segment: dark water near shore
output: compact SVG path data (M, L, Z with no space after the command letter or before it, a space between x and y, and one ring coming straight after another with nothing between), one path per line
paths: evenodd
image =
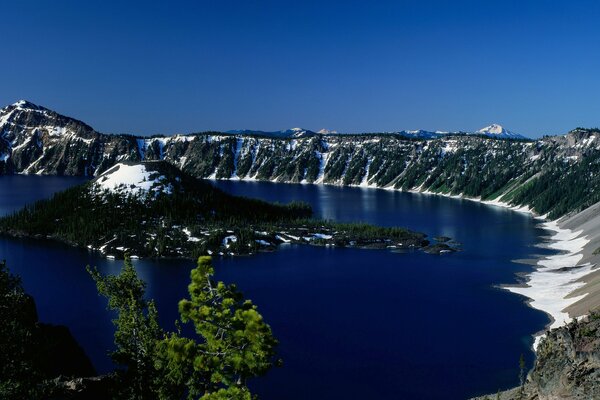
M528 215L472 202L424 195L355 188L239 182L216 182L219 187L236 194L283 202L301 199L312 204L318 216L341 221L361 221L390 226L405 226L432 236L447 235L463 243L463 251L452 255L436 256L415 252L401 254L376 250L336 249L286 245L274 253L216 260L217 278L237 284L258 306L279 340L284 367L272 371L264 378L254 381L252 387L264 399L344 399L367 398L423 399L457 399L518 385L518 360L521 352L532 365L531 336L549 321L545 315L526 306L522 298L498 289L494 285L516 282L515 273L529 271L529 266L510 262L544 252L532 247L544 233ZM96 264L103 272L117 273L122 262L103 259L94 253L43 240L0 239L0 259L7 259L10 269L22 276L26 289L36 298L41 321L68 325L101 373L112 368L106 353L112 346L111 318L83 266ZM157 301L162 324L170 328L177 317L177 301L185 296L192 262L139 260L134 262L142 278L148 282L148 295ZM9 212L27 203L81 181L71 178L17 176L0 178L0 214Z

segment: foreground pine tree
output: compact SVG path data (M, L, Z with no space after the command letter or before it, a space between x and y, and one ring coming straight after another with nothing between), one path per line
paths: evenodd
M4 261L0 261L0 392L0 398L9 399L29 398L36 397L35 392L36 386L40 378L39 373L35 365L35 351L33 339L33 331L35 327L35 310L32 306L31 300L24 291L20 279L9 272Z
M123 268L120 274L115 276L103 276L95 269L88 267L88 271L97 284L98 292L108 298L108 308L117 312L117 318L113 320L116 328L114 338L116 349L111 355L114 362L118 365L125 368L120 375L121 382L118 386L116 397L123 399L134 399L139 400L156 398L157 386L159 379L159 373L154 366L156 355L157 342L163 338L164 334L157 321L157 312L153 301L149 301L144 298L146 284L138 277L129 257L126 256Z
M186 394L188 399L214 400L219 399L252 399L246 383L249 378L264 374L273 366L277 342L272 334L271 330L250 300L245 300L235 286L213 281L212 277L214 272L210 257L199 257L197 268L191 271L191 282L188 287L190 298L183 300L178 304L182 322L193 324L197 338L184 338L177 334L171 334L159 344L159 355L157 367L165 372L160 395L162 399L179 398Z
M117 318L113 320L116 328L115 337L116 350L112 354L113 361L124 369L118 371L114 398L136 400L157 399L250 400L252 396L247 386L247 379L266 373L274 364L277 341L252 302L243 298L234 285L228 285L212 280L214 271L210 257L199 257L197 268L191 271L191 282L188 287L190 298L179 301L179 309L182 323L192 323L195 335L182 336L181 332L165 334L158 324L156 307L153 302L145 299L145 283L138 277L130 259L126 257L122 271L117 276L103 276L95 269L87 268L97 285L99 293L108 298L108 307L117 312Z

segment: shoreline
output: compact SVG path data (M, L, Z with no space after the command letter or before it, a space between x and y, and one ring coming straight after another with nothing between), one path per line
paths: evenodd
M547 215L538 216L529 206L514 206L499 200L502 195L493 200L484 200L457 195L450 195L428 191L411 190L408 192L440 196L477 202L483 204L509 209L514 211L531 215L535 219L540 221L541 228L551 233L548 238L537 246L557 251L559 253L530 260L533 271L524 274L525 281L517 284L499 285L502 289L526 298L525 303L530 307L543 312L550 317L550 321L542 331L533 334L534 340L533 346L534 352L548 330L563 326L575 318L582 318L578 315L571 316L567 309L586 297L589 293L578 293L586 284L585 278L594 272L595 264L589 262L579 264L584 258L584 251L590 242L584 229L575 231L561 226L561 221L564 217L557 220L547 220Z
M507 285L503 287L510 292L521 295L528 299L527 304L531 307L544 312L550 316L551 320L543 332L535 333L533 348L536 349L540 341L545 335L545 331L563 326L574 319L565 309L587 296L587 293L577 296L571 294L586 284L580 280L584 277L593 272L594 265L590 263L578 264L583 258L583 251L589 241L582 230L574 231L560 227L558 221L548 221L541 224L544 229L553 233L545 247L559 252L556 254L545 256L538 260L532 272L527 274L527 280L524 285Z
M591 241L585 229L574 230L561 226L565 217L555 220L548 220L546 215L538 215L528 206L514 206L499 200L502 195L493 200L483 200L477 198L448 194L416 189L404 190L391 187L379 187L372 184L346 185L320 182L310 184L405 192L416 194L441 196L443 197L471 201L491 206L504 208L529 215L540 222L541 228L549 232L548 238L535 245L557 251L558 253L528 260L533 270L523 275L525 279L524 282L497 286L513 294L524 296L526 304L530 307L543 312L551 319L542 331L533 334L534 341L533 346L534 351L548 330L562 326L581 315L572 316L568 309L590 294L586 292L578 293L584 290L587 283L585 278L597 271L595 263L587 262L579 264L584 258L584 252ZM277 181L265 181L275 183L292 183ZM237 181L245 181L246 179L236 178ZM261 182L258 180L252 179L246 181Z
M538 246L558 251L559 253L530 260L533 271L525 274L525 281L517 284L500 285L499 287L512 293L520 295L526 298L525 303L530 307L543 312L550 317L550 321L542 331L533 334L534 340L533 346L534 352L548 330L560 327L581 316L575 316L571 317L567 309L586 297L589 293L575 294L587 284L584 278L595 272L595 265L589 262L582 264L578 264L584 257L584 251L590 242L584 229L576 231L562 227L560 222L562 218L557 220L547 220L547 215L539 216L527 206L514 206L499 200L502 195L493 200L483 200L475 198L424 191L411 190L408 192L440 196L477 202L483 204L509 209L514 211L531 215L535 219L541 221L541 228L551 233L547 239Z

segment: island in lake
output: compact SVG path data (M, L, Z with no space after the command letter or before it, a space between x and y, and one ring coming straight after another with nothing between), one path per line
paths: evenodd
M123 258L126 253L134 257L172 257L195 258L201 255L246 255L261 251L272 251L284 243L307 244L320 246L353 247L369 249L388 249L394 251L420 249L428 253L441 254L457 251L456 244L444 238L432 244L426 239L426 235L401 228L381 227L359 223L339 223L311 218L312 208L305 203L275 204L248 198L233 196L216 188L208 182L196 179L164 161L136 163L119 163L89 182L54 195L52 199L40 201L0 220L0 233L9 235L57 239L76 246L89 248L112 258Z

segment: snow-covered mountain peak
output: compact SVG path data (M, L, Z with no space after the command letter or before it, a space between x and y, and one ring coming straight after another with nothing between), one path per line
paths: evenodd
M486 133L495 134L504 134L510 132L507 130L502 126L498 124L492 124L490 125L485 127L477 131L477 133L486 134Z
M29 101L25 100L22 99L4 108L4 109L19 110L32 110L37 111L46 110L45 108L37 105Z
M339 133L335 130L331 130L324 128L322 129L321 129L316 133L323 134L336 134Z
M26 100L21 100L4 107L0 109L0 125L5 123L14 117L19 116L26 116L32 114L50 114L51 111L41 106L39 106Z
M474 132L478 134L495 137L508 138L524 138L524 136L510 131L505 128L501 125L497 124L492 124Z
M26 100L23 100L23 99L14 103L13 106L17 108L33 108L30 106L35 106L34 104Z

